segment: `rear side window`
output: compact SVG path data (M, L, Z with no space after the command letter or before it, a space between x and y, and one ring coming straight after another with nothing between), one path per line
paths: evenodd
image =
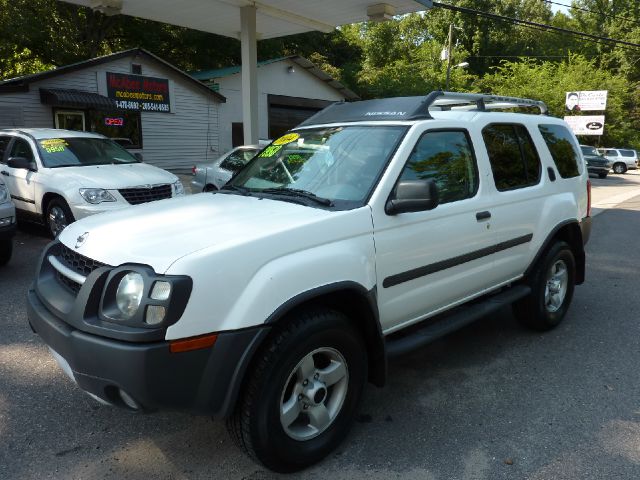
M541 176L541 164L538 154L527 130L524 126L515 124L491 124L484 128L482 132L488 153L496 188L500 191L506 191L535 185L539 183Z
M619 150L620 154L624 157L636 157L636 152L633 150L628 150L623 149Z
M578 164L580 156L576 145L571 134L567 128L561 125L546 124L542 124L538 126L541 133L555 163L556 167L562 178L569 178L578 176L580 174Z
M9 143L11 141L11 137L7 136L0 136L0 162L3 162L4 156Z
M424 134L416 144L400 176L400 180L433 179L438 188L439 203L447 203L469 198L474 196L478 187L478 177L475 159L472 150L467 134L463 131L432 131Z
M239 150L229 155L220 165L221 168L228 170L235 173L241 169L255 156L256 152L255 150Z

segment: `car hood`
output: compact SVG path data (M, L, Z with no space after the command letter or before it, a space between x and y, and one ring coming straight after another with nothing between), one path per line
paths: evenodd
M64 173L66 180L75 181L79 187L89 187L109 189L116 189L132 187L140 185L151 185L173 183L179 179L173 174L160 168L148 164L140 163L133 163L131 164L86 166L72 167L65 167L53 170L57 173Z
M158 273L163 273L179 258L205 248L216 247L223 249L289 231L324 220L338 213L282 201L228 194L203 193L142 204L113 212L87 217L68 226L59 237L61 242L82 255L109 265L116 266L127 263L140 263L149 265ZM78 238L86 234L83 242Z
M591 162L593 164L600 164L604 165L610 162L605 157L593 155L584 155L584 157L587 162Z

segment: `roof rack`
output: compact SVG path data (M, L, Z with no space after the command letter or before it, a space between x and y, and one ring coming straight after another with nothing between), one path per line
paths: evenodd
M513 97L507 97L485 94L434 91L425 96L400 97L352 102L335 102L304 121L298 126L375 120L382 121L414 120L429 119L433 118L428 109L437 107L442 110L461 109L467 110L484 111L501 108L510 108L524 106L539 108L541 114L547 114L547 106L543 102L529 99Z
M548 111L547 105L541 101L524 98L502 96L487 94L461 93L456 92L433 91L426 96L426 103L427 109L432 106L438 106L444 109L449 109L455 106L468 106L475 103L477 111L485 111L491 109L521 107L525 106L538 108L541 115L546 115Z

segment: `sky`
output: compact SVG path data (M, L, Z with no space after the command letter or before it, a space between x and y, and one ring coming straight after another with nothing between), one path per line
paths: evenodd
M554 13L558 11L562 11L563 13L567 14L569 13L569 9L568 7L564 7L554 4L550 4L551 8ZM562 3L566 5L568 5L571 3L570 0L553 0L557 3Z

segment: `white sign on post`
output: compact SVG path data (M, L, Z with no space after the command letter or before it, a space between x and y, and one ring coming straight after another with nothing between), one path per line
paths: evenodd
M564 119L570 127L575 135L603 135L605 120L605 115L596 115L594 116L565 116Z
M606 110L607 99L608 91L605 90L601 91L582 91L566 92L565 106L568 111L602 111Z

